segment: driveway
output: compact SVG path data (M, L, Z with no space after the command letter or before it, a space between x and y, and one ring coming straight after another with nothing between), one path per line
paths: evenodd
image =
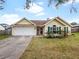
M14 37L10 37L2 41L0 41L0 59L19 59L20 55L21 56L25 49L28 45L30 42L32 38L31 36L20 36L22 37L18 36L12 36Z

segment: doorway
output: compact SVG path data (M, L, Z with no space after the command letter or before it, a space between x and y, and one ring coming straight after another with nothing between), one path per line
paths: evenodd
M43 27L37 27L37 35L43 35Z

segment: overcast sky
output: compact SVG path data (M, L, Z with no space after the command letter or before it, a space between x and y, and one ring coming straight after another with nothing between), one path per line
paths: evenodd
M71 1L61 6L57 9L56 9L54 5L51 5L49 8L47 4L49 3L48 2L47 0L37 0L34 2L33 3L33 4L29 10L25 9L24 8L25 4L25 0L6 0L6 2L4 6L4 9L0 11L0 23L3 23L12 24L16 22L22 18L24 18L24 17L28 19L29 20L46 20L47 18L51 18L59 16L60 17L66 21L70 23L71 22L79 22L79 0L75 0L77 1L74 3L75 8L76 7L78 11L77 13L72 12L74 13L70 13L69 9L70 11Z

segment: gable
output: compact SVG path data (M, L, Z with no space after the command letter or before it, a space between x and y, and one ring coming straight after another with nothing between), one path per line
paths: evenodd
M54 20L50 21L47 25L46 23L46 26L51 26L52 27L53 25L62 26L60 27L64 26L65 26L65 25L61 23L56 20Z
M68 25L60 20L56 19L54 20L52 21L54 21L58 24L62 24L60 25L64 26Z
M56 21L58 20L54 20L51 22L54 26L55 23L55 25L66 26L60 22Z
M15 24L32 24L30 22L24 19L20 21Z
M24 18L14 24L13 23L13 27L15 25L36 25L34 23L29 20L28 20Z
M57 18L55 19L66 26L72 27L70 24L59 17L55 17Z
M71 27L72 26L60 18L56 17L57 18L52 19L48 22L45 24L43 25L47 25L51 23L56 25L57 23L57 25L60 24L63 26L67 26Z

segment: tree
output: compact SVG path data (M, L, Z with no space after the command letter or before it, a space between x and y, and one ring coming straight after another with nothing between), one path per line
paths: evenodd
M69 2L71 0L48 0L49 3L48 4L49 7L52 3L53 2L57 3L56 4L55 6L57 7L62 4ZM31 6L29 5L34 1L32 0L26 0L26 7L27 9ZM71 1L74 2L74 0Z
M48 2L48 6L52 5L52 2L56 3L55 6L58 7L60 6L58 5L61 5L70 1L72 1L72 6L71 4L70 12L74 12L73 11L77 12L76 8L73 6L73 3L76 1L74 0L48 0L49 4ZM26 0L26 4L25 8L29 9L30 8L30 4L34 2L32 1L36 1L34 0ZM5 2L5 0L0 0L0 10L3 9L3 5Z
M73 4L74 4L75 0L48 0L49 4L48 2L48 6L52 5L52 2L56 3L55 6L58 7L60 6L58 5L61 5L70 1L72 1L72 4L70 9L70 13L74 12L72 11L76 12L77 12L77 11ZM30 4L35 0L26 0L26 8L29 9L30 8Z
M5 0L0 0L0 10L4 9L3 8L3 4L5 3Z
M71 25L77 25L77 23L76 22L72 22Z

